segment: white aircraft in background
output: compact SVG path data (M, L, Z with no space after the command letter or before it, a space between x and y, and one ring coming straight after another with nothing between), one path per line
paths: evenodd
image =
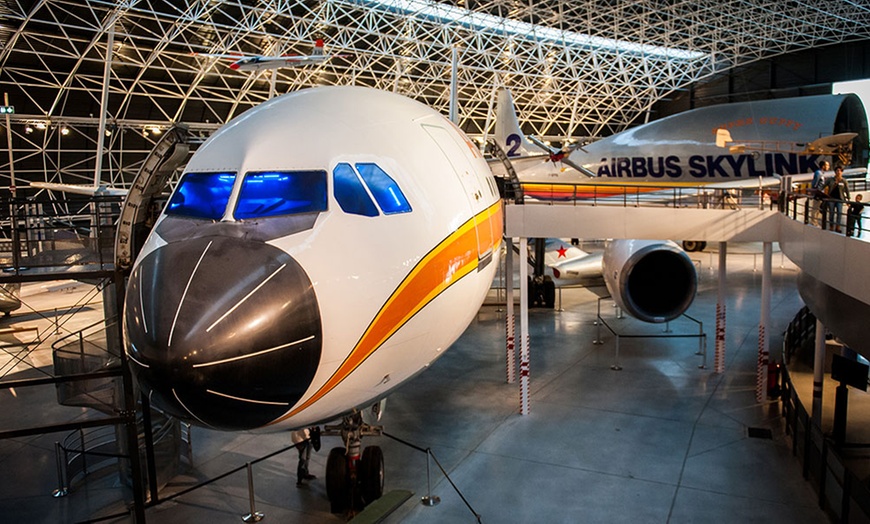
M244 71L257 71L287 67L295 67L322 63L333 58L349 57L345 54L324 54L324 43L323 39L317 39L311 55L295 55L263 56L257 55L249 56L231 53L193 53L194 56L234 60L229 66L230 69Z
M76 184L71 184L48 182L41 182L35 181L29 183L29 187L36 189L42 189L67 193L91 196L126 196L129 191L124 188L118 188L103 184L98 185Z
M0 311L8 318L11 314L11 313L21 307L20 292L21 283L15 283L8 283L0 284Z
M360 489L367 503L380 496L383 485L383 459L379 449L371 445L360 455L361 412L431 364L462 334L481 306L497 269L502 235L502 209L497 187L481 153L457 127L431 108L399 95L359 87L323 87L298 91L269 100L228 122L197 150L134 263L127 290L124 317L128 356L141 388L163 409L195 424L226 430L301 428L344 417L344 427L352 437L345 447L332 449L327 460L327 491L335 512L346 506L352 490ZM346 478L348 470L362 476L359 486ZM353 258L335 256L338 248Z
M758 187L760 176L766 185L779 185L777 175L794 175L793 181L810 179L819 162L835 151L824 147L831 140L840 145L843 138L853 140L853 158L863 161L868 158L867 127L856 129L864 135L840 135L867 120L864 108L857 96L850 94L812 96L726 104L690 110L635 127L589 144L561 151L551 151L543 144L535 145L521 133L510 92L502 88L498 100L495 139L514 164L526 195L543 198L572 197L579 190L572 185L585 184L578 194L606 194L608 184L649 186L702 185L713 189ZM717 145L717 132L727 130L730 146L721 135Z
M612 240L605 242L604 251L597 253L588 253L561 239L549 238L544 240L544 276L551 278L554 287L577 286L593 287L604 283L610 296L621 309L637 319L652 323L660 323L672 320L683 314L693 302L697 289L697 271L691 259L678 245L671 241L647 240Z

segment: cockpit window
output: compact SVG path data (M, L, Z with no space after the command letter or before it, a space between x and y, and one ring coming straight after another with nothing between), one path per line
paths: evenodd
M215 220L219 220L223 217L233 186L236 177L235 173L224 172L226 173L188 173L184 175L166 208L166 214Z
M412 210L408 202L403 193L394 180L377 165L373 163L357 163L355 166L383 212L388 215L393 214L410 212Z
M250 172L246 174L242 185L234 216L238 219L262 218L275 216L324 211L327 209L327 189L326 172L319 170L306 171L274 172Z
M347 213L360 215L370 217L378 216L378 210L359 178L349 163L340 163L335 168L333 172L335 197L342 210Z

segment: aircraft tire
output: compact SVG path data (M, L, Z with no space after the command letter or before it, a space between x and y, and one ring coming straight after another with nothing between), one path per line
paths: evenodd
M683 249L687 252L697 252L701 251L706 248L706 241L691 241L683 240L682 245Z
M542 287L543 287L543 300L545 308L553 309L555 305L555 299L556 295L555 284L549 277L545 277Z
M348 509L349 501L349 485L347 461L344 447L335 447L329 451L326 467L326 490L332 513L342 513Z
M384 456L380 446L368 446L363 451L359 467L359 476L360 488L363 502L367 505L378 499L383 495L384 479Z

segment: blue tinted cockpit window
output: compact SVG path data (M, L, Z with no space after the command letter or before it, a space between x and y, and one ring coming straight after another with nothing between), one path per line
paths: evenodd
M346 163L340 163L335 168L333 172L335 197L342 210L347 213L360 215L370 217L378 216L378 210L362 183L350 165Z
M235 173L187 173L182 178L177 189L171 198L166 208L166 214L215 220L219 220L223 217L235 180Z
M357 163L356 168L371 192L381 209L386 215L393 214L410 212L411 208L403 193L394 180L377 165L372 163Z
M327 189L326 172L319 170L306 171L274 172L252 172L246 174L241 188L235 213L236 219L247 219L323 211L327 210Z

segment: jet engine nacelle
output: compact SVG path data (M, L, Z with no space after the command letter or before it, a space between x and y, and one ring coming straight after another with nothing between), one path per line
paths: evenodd
M697 288L697 273L694 265L688 255L672 241L628 240L611 240L606 246L603 258L603 273L607 288L617 305L634 317L647 322L660 323L674 319L686 311L693 301Z

